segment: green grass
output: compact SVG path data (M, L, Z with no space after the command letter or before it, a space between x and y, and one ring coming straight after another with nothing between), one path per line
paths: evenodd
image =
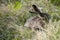
M25 3L25 5L23 5L19 2L14 2L16 3L11 6L9 3L5 8L3 5L3 10L1 6L0 9L1 7L0 12L0 40L21 40L25 39L26 40L30 40L28 39L32 40L36 39L41 40L41 38L45 40L45 39L49 40L47 39L52 40L60 40L60 36L58 35L60 35L60 7L57 7L55 8L59 10L59 11L55 12L57 11L49 13L51 16L51 18L48 24L44 25L48 28L44 29L46 31L39 32L41 31L37 32L33 32L31 29L24 27L24 24L28 18L35 16L35 14L32 14L28 12L28 7L32 5L28 5L31 3L28 4ZM41 4L39 3L40 1L36 4ZM6 9L7 6L8 9ZM28 3L28 1L26 0L27 2ZM31 0L31 2L32 2L32 1ZM45 5L45 4L44 3L44 5ZM48 3L48 5L49 5L49 4ZM11 9L11 7L12 7L12 8ZM49 11L50 11L50 10L49 9ZM58 16L57 17L57 15L58 15ZM46 37L45 38L45 36L46 36Z

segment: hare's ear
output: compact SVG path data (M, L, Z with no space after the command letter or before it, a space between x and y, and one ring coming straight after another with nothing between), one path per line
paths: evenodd
M40 12L40 11L37 6L33 4L32 6L36 12Z

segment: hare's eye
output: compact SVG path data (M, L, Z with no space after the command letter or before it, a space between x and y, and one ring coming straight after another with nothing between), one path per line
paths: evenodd
M32 11L34 10L33 8Z

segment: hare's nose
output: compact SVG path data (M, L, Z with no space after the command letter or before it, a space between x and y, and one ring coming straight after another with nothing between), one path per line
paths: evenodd
M31 12L30 10L29 12Z
M29 12L31 12L30 10Z

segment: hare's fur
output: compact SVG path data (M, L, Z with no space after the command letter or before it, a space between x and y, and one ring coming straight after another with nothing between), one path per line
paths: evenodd
M45 20L47 18L47 20L49 20L49 17L48 16L49 16L47 13L41 13L40 10L37 7L36 5L32 5L33 8L33 10L31 10L29 11L31 13L39 14L39 15L29 18L25 23L24 26L29 27L30 29L32 29L32 30L39 30L40 29L40 27L43 27L44 28L44 25L45 25ZM47 17L45 18L45 17Z

